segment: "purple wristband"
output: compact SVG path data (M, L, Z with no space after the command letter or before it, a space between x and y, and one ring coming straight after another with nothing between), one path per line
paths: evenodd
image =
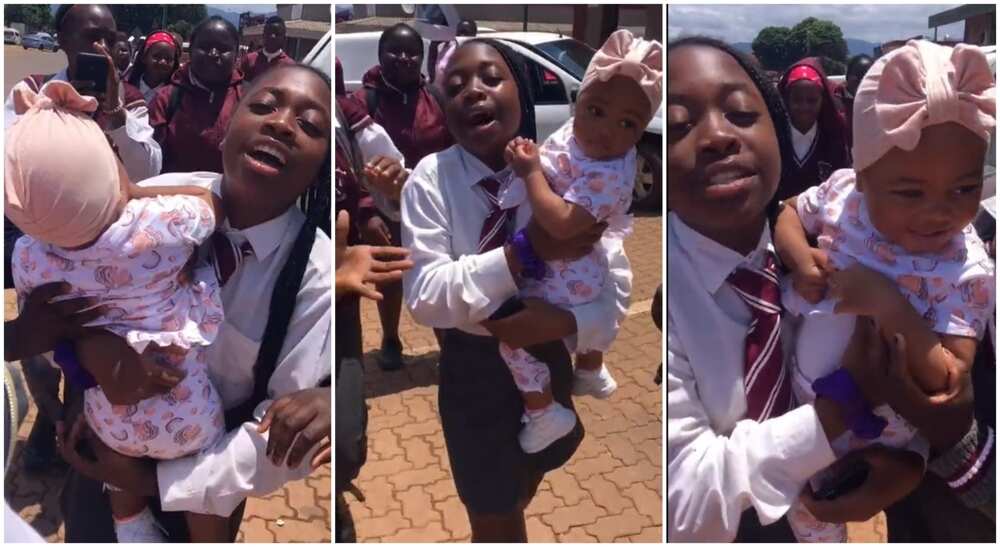
M522 267L521 275L524 277L537 280L543 279L545 275L545 264L535 253L525 229L521 229L512 235L509 240Z
M64 341L59 342L54 349L54 359L63 371L68 381L79 387L86 389L99 386L93 376L82 367L77 358L73 344L69 341Z
M817 397L823 397L835 402L839 407L852 432L859 437L865 439L874 439L880 436L887 424L887 419L874 414L854 380L846 369L840 368L832 373L813 382L812 389Z

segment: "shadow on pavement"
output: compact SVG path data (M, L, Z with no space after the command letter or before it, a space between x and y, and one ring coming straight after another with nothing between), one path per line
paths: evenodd
M437 370L439 351L435 350L418 355L407 354L404 348L404 367L396 371L384 371L380 369L377 363L378 350L370 351L364 354L364 359L366 390L366 397L371 398L399 393L417 387L424 387L438 384L438 370Z

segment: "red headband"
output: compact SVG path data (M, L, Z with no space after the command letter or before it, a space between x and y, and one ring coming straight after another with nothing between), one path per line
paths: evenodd
M813 67L806 65L800 65L793 68L790 73L788 79L788 83L789 85L801 80L806 80L822 86L822 79L819 73Z
M156 43L166 43L176 48L177 48L177 44L173 36L167 32L160 31L154 33L147 37L145 47L148 48Z

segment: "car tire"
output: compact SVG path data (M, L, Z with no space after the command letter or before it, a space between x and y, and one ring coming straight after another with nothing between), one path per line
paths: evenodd
M639 209L653 211L662 211L662 154L659 136L646 134L637 145L637 158L635 186L633 192L633 210Z

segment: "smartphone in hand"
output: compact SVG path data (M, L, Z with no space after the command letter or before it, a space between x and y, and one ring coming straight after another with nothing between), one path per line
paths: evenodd
M866 460L859 458L845 469L842 473L825 481L821 487L814 494L815 499L826 501L832 500L852 491L860 487L867 479L870 472L870 466Z
M107 87L108 69L109 69L107 60L103 55L88 53L79 53L77 57L77 69L73 80L80 81L88 81L93 83L93 87L85 91L91 91L97 94L102 94L106 92Z

